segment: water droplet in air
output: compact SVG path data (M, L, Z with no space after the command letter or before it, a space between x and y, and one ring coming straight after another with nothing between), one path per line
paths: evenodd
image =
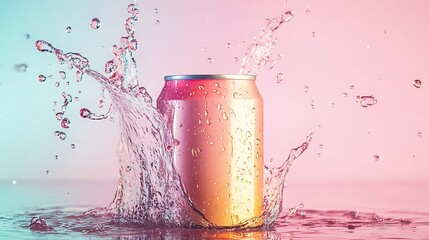
M90 25L92 29L96 29L100 28L101 24L99 19L97 18L93 18Z
M227 43L226 46L227 48L231 48L232 44L231 43Z
M69 128L71 123L69 119L67 118L65 118L61 120L61 127L64 128Z
M209 58L207 59L208 63L213 63L213 59L211 58Z
M376 162L381 160L381 156L379 155L374 155L373 157L373 161L377 161Z
M43 75L41 73L38 77L38 81L41 82L42 82L46 81L46 77Z
M278 73L276 78L276 82L279 84L284 78L284 74L282 73Z
M136 4L129 4L127 8L128 13L134 14L133 13L137 10L138 10Z
M98 106L100 108L101 108L105 105L104 104L105 101L101 99L100 101L99 99Z
M28 69L28 65L26 64L15 64L14 66L14 70L17 72L26 72Z
M66 73L63 71L59 71L60 76L63 80L64 79L66 78Z
M86 108L82 108L80 111L80 116L83 118L89 118L91 114L91 111Z
M155 14L159 13L159 12L158 8L155 8L154 11Z
M417 135L419 138L422 138L422 132L418 132Z
M363 107L368 107L377 104L378 101L377 98L371 95L372 96L359 96L359 94L356 98L356 102L361 103L359 104Z
M307 93L309 89L310 88L306 85L305 87L304 85L304 92Z
M76 145L75 144L71 144L71 149L75 149L76 147Z
M56 137L57 135L62 141L66 139L66 134L63 132L59 131L55 131L54 133Z
M66 29L67 34L68 33L71 33L72 29L69 25Z
M417 88L420 88L422 84L421 80L417 79L413 81L413 85Z
M132 50L137 50L138 46L138 43L136 39L132 39L128 44L129 49Z

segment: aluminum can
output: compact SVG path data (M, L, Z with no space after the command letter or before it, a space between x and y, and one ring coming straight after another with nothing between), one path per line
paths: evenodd
M157 107L171 127L175 141L174 154L174 165L181 178L186 193L194 205L214 227L257 226L262 224L263 204L263 101L255 83L256 76L250 75L235 75L213 74L211 75L178 75L164 76L165 84L157 101Z

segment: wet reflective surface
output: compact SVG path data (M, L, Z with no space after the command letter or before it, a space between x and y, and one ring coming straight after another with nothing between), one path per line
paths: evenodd
M429 212L427 183L376 183L369 185L363 183L355 184L299 184L291 184L285 190L284 209L275 223L269 228L264 229L230 230L172 228L150 228L134 223L125 223L107 216L99 216L81 215L91 208L104 206L110 201L116 187L114 182L87 183L83 182L64 183L15 181L17 182L1 182L0 189L2 200L0 207L0 239L97 239L101 238L114 239L429 239ZM292 211L288 210L297 206L290 205L301 200L303 204ZM309 209L316 206L318 210Z

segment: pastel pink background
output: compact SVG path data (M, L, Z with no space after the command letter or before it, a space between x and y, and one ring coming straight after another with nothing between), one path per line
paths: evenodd
M429 21L429 1L369 1L333 1L290 0L286 5L284 1L226 1L164 1L139 1L141 17L135 29L140 46L135 56L139 67L140 82L156 98L162 88L164 75L190 73L238 73L240 64L233 61L234 57L242 58L247 47L265 26L266 18L276 17L287 10L293 10L295 17L276 31L277 44L273 55L283 54L284 58L272 70L266 69L258 76L257 83L265 102L265 157L268 165L278 165L286 159L290 149L301 144L309 134L313 132L313 140L308 150L295 163L288 177L291 182L298 181L311 183L333 181L429 181L429 81L429 37L427 25ZM0 178L8 181L35 180L115 180L118 174L115 152L118 140L117 122L91 122L78 116L79 108L86 107L103 114L107 109L97 109L100 90L98 85L87 76L82 83L62 88L54 88L54 81L60 81L58 71L66 68L58 65L53 56L37 52L34 46L36 40L43 39L64 50L78 52L90 59L92 68L102 72L106 61L111 59L110 46L119 43L119 37L124 35L123 21L127 16L126 9L127 1L64 1L18 2L9 0L3 2L0 11L1 31L0 49L3 55L0 61ZM79 101L73 103L68 112L72 125L66 142L60 142L52 133L61 127L51 112L53 101L61 101L60 92L75 92L82 90ZM355 102L356 95L375 95L379 103L365 109ZM26 62L30 68L26 73L15 72L12 65ZM103 25L95 31L89 27L92 17L98 17ZM42 83L37 82L37 75L53 75L55 79ZM423 83L419 90L412 85L414 79L421 79ZM277 73L284 73L285 79L277 85ZM69 35L64 31L68 25L73 29ZM68 71L68 80L72 81L73 71ZM380 155L382 160L374 161L373 155ZM31 35L29 41L24 37L27 32ZM214 59L213 63L206 62L209 57ZM72 143L76 144L76 149L69 148ZM421 139L416 135L422 131ZM231 42L231 49L225 46Z

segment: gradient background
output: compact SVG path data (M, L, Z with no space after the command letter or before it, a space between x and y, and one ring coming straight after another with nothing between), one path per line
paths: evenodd
M234 62L233 57L242 58L247 47L265 26L266 18L276 17L287 10L294 11L295 17L276 32L277 44L273 55L283 54L284 58L272 70L266 69L258 76L257 84L265 101L265 162L274 167L286 159L290 149L301 144L309 133L313 131L313 140L309 148L294 165L289 177L290 182L306 182L311 185L323 182L379 182L402 183L424 182L429 180L429 34L429 1L381 0L327 1L293 0L250 1L246 0L232 1L171 1L149 0L140 2L140 18L136 26L136 35L140 45L136 54L140 83L156 98L163 87L163 75L190 73L238 73L240 63ZM87 120L79 118L78 109L86 107L98 113L106 112L107 108L98 109L97 104L101 94L100 86L87 76L81 83L74 82L73 72L58 64L54 56L38 52L33 42L42 38L66 52L78 52L90 59L92 68L103 73L105 62L113 57L109 47L119 43L119 37L125 35L124 23L128 1L77 0L71 1L22 1L2 0L0 7L0 178L10 183L41 180L54 182L66 180L81 181L93 180L114 181L119 176L115 153L119 135L117 122ZM73 126L65 131L68 136L67 141L59 141L52 132L61 128L52 111L60 107L62 90L80 98L72 103L66 113ZM365 109L355 102L356 95L375 95L379 103ZM88 26L94 16L100 18L101 26L97 31ZM28 72L15 72L14 64L28 63ZM37 79L39 74L54 76L41 84ZM423 83L419 90L412 85L414 79L421 79ZM65 81L59 78L59 70L65 70L68 75ZM283 73L285 77L281 83L276 83L277 73ZM381 155L380 161L373 161L373 155ZM72 26L72 33L66 33L66 26ZM57 80L62 84L57 88L53 85ZM415 191L416 196L429 193ZM213 63L206 62L209 57L214 59ZM300 192L290 184L293 192ZM71 149L70 144L76 144L76 149ZM225 46L231 42L231 49ZM416 135L422 131L422 138Z

